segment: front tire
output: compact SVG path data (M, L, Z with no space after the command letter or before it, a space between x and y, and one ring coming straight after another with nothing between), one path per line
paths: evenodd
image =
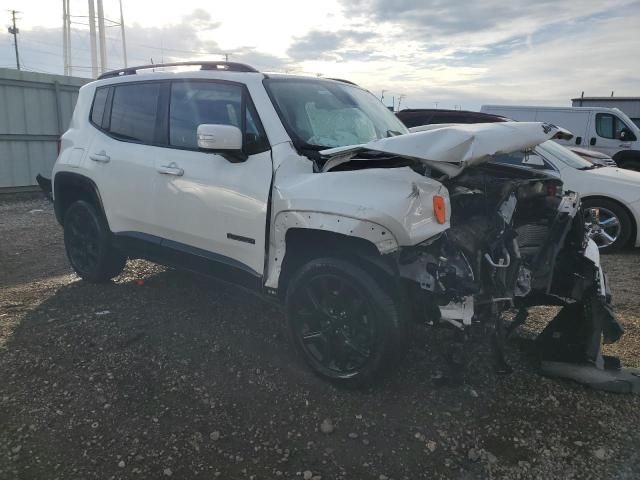
M586 199L583 203L583 207L586 227L590 236L598 246L602 253L612 252L620 249L627 245L630 239L633 227L631 218L625 209L619 204L612 200L604 198L595 198L591 199Z
M310 261L301 267L288 284L285 305L290 334L298 350L315 373L327 379L350 386L359 386L370 383L393 364L402 352L397 352L405 346L405 332L401 306L387 291L382 289L371 274L359 267L341 259L329 258L318 258ZM388 283L392 290L392 282Z
M104 218L93 205L83 200L79 200L73 203L66 211L64 215L64 240L67 256L73 268L80 277L91 283L102 283L108 281L121 273L126 263L126 256L112 246L111 241L111 233Z

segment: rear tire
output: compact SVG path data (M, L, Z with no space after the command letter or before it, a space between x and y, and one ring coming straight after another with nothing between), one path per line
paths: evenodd
M404 320L400 303L382 289L370 273L344 260L333 258L317 258L303 265L291 279L286 292L285 306L290 335L299 352L314 372L322 377L347 386L361 386L369 384L396 363L401 349L406 348Z
M631 217L623 207L615 201L604 198L585 199L582 205L587 226L593 233L589 235L595 241L599 248L601 253L613 252L622 248L628 244L633 230L633 225ZM591 209L597 209L599 212L599 223L596 225L591 225L592 221Z
M67 256L73 268L80 277L91 283L101 283L106 282L120 274L126 263L126 256L111 245L111 234L106 221L93 205L83 200L79 200L73 203L66 211L64 215L64 240Z

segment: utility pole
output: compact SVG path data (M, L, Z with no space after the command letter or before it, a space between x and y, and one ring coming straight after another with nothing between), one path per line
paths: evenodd
M125 34L125 28L123 14L122 4L122 0L120 0L119 4L120 8L120 22L122 42L123 55L123 59L125 68L128 66L127 61L126 41Z
M406 98L406 95L402 94L399 97L397 108L398 111L400 111L400 106L403 99Z
M94 79L98 77L97 44L95 18L95 4L94 0L88 0L88 17L89 22L90 42L92 77Z
M70 15L70 7L69 0L63 0L63 46L64 68L64 75L69 77L72 73L72 67L71 44L71 36L70 32L71 28Z
M19 53L17 35L19 33L19 29L16 26L16 15L17 11L11 9L12 19L12 26L8 28L8 32L13 35L14 39L14 44L17 70L19 71L21 70L19 57Z
M108 68L107 64L107 60L105 26L105 22L103 4L103 0L97 0L98 29L99 40L100 56L100 70L103 74Z

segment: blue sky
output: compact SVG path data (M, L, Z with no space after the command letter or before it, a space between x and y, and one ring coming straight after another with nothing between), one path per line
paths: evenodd
M161 3L138 0L123 0L130 64L193 59L221 59L224 52L233 60L246 62L266 71L280 71L351 79L378 95L384 88L386 100L404 95L403 106L453 108L453 105L475 110L485 103L566 105L583 90L588 95L640 95L640 33L640 0L570 1L487 0L479 2L451 0L327 0L320 2L277 0L266 2L216 2L193 0ZM20 9L22 63L31 70L62 73L61 2L56 1L2 0L3 7ZM87 1L70 0L74 22L72 34L74 74L90 76L89 42L86 25ZM117 27L108 28L109 68L122 67L122 52ZM0 66L15 65L11 37L4 30L0 37ZM119 16L117 0L104 0L107 17L117 20Z

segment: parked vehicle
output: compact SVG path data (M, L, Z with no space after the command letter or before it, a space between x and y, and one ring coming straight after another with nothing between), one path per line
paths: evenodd
M405 109L396 113L396 115L408 128L431 124L462 124L481 123L502 122L510 120L502 116L470 111L441 109Z
M589 236L593 239L602 252L609 252L627 246L640 246L640 233L638 227L640 223L640 173L622 169L608 163L609 157L597 152L585 151L597 155L602 155L604 159L588 160L572 151L576 147L564 148L554 140L542 143L531 150L525 150L494 156L492 161L546 172L550 175L556 175L561 178L565 188L580 193ZM443 125L427 125L410 129L411 132L430 131L441 129ZM457 125L446 125L453 128Z
M602 166L588 161L555 142L549 141L534 147L531 152L522 151L496 156L494 161L559 174L566 189L580 192L585 213L586 224L589 234L603 252L629 246L640 246L640 233L638 227L640 223L640 172L630 171L610 166Z
M513 121L505 117L486 113L469 111L438 109L406 109L395 113L396 116L410 129L426 125L450 125L480 123L492 123L496 122ZM617 166L611 157L605 154L595 150L589 150L571 145L570 150L592 163L605 166Z
M579 146L588 150L595 150L611 156L618 166L628 169L640 170L640 129L630 118L621 111L615 108L581 107L549 107L527 106L487 105L481 107L482 112L497 115L501 115L517 121L539 121L546 122L566 128L575 135L571 141L559 142L566 146Z
M591 97L587 97L583 96L571 99L573 107L594 107L617 108L622 111L640 128L640 97L616 97L612 95L611 96Z
M591 163L598 165L605 166L609 166L616 167L617 165L613 159L610 156L594 150L587 150L583 148L577 147L568 147L569 150L583 158Z
M613 316L596 245L586 235L578 194L564 191L557 175L488 162L496 153L526 150L569 132L544 123L509 123L469 125L413 134L368 91L342 81L261 73L246 65L222 62L186 63L127 68L108 73L81 88L70 126L63 136L52 182L56 217L63 226L67 258L80 277L91 282L104 282L120 274L128 258L142 258L203 273L252 290L283 305L294 344L314 371L326 378L351 384L371 381L405 352L413 325L449 325L463 331L477 324L492 328L498 368L509 371L501 352L506 332L501 312L516 305L519 324L525 321L528 306L547 304L585 307L573 318L589 333L583 356L598 366L600 338L615 342L623 332ZM200 71L161 72L163 67L200 65ZM549 337L576 345L570 334Z

